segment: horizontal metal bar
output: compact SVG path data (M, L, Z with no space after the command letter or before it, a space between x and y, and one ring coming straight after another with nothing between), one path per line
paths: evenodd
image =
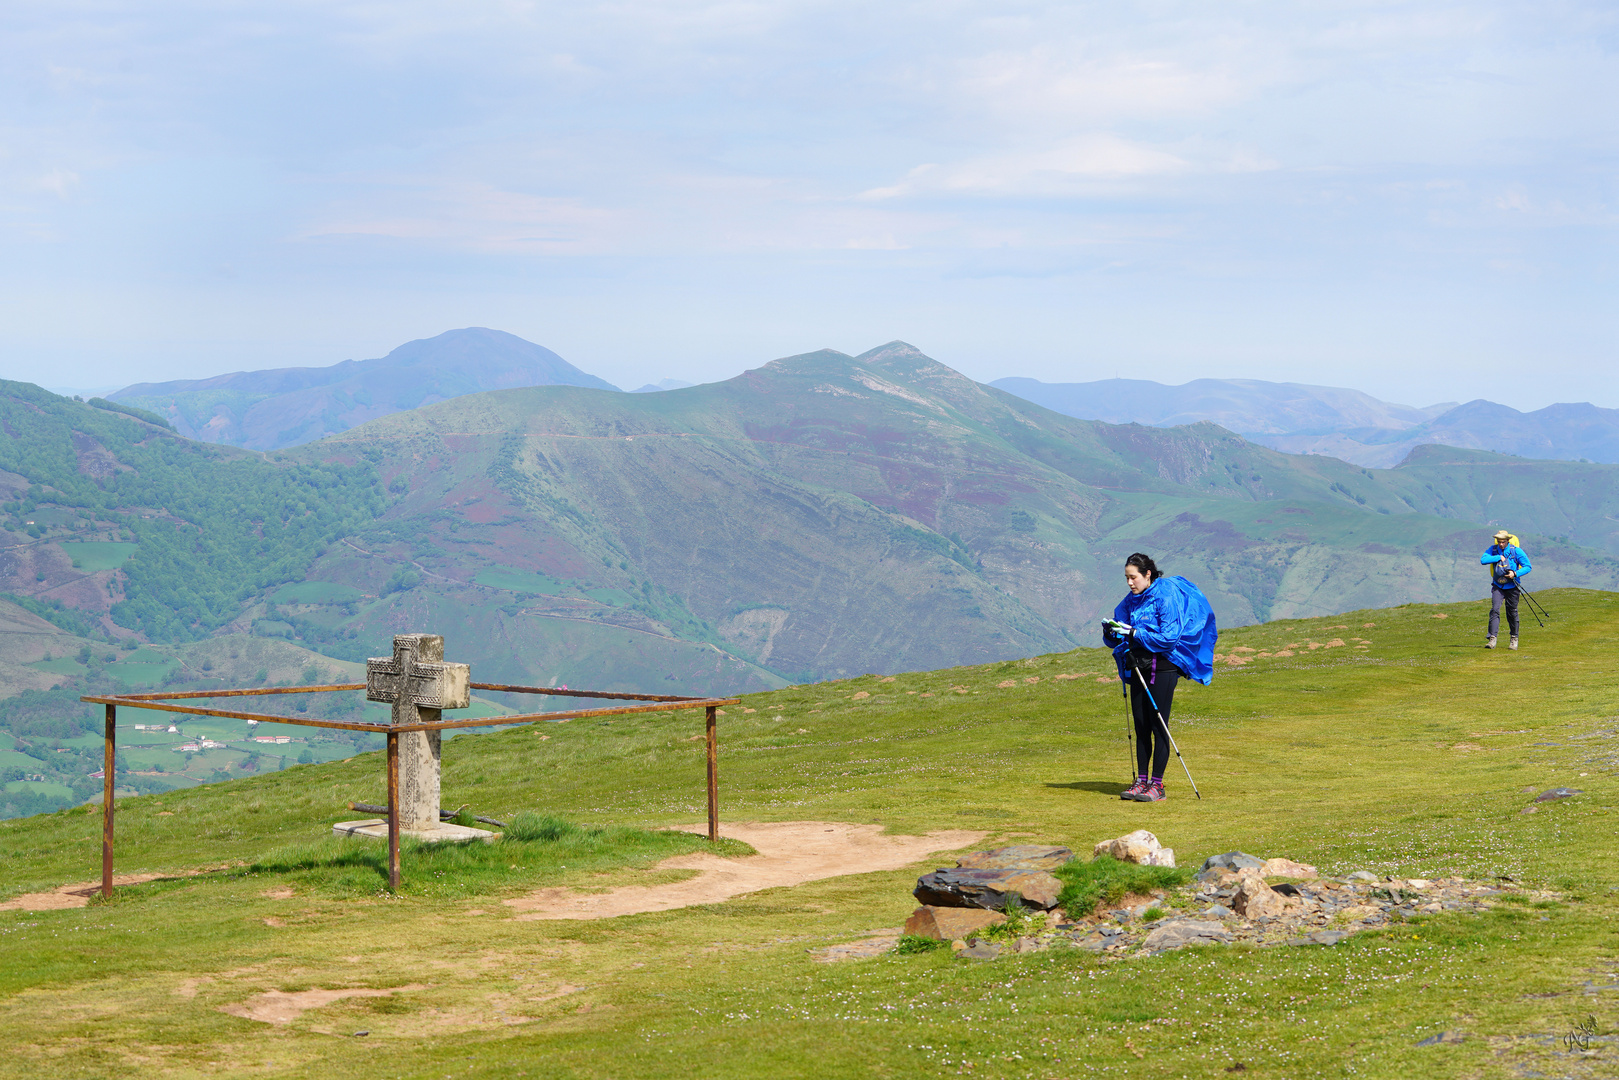
M529 693L558 696L584 698L638 700L661 702L696 701L705 699L692 698L688 697L574 690L546 687L482 683L472 682L469 687L476 690L482 690L519 693Z
M311 718L296 718L277 715L210 709L114 696L83 696L80 701L126 706L175 713L244 719L264 722L363 731L385 732L392 729L391 725L361 722L330 721Z
M162 693L149 693L117 695L120 701L126 703L145 700L172 700L206 698L216 698L361 690L366 689L366 683L352 683L297 687L278 687Z
M627 714L676 711L686 709L739 704L741 699L727 698L723 699L683 699L673 702L659 702L646 705L528 714L515 716L468 718L431 723L391 725L388 730L398 731L439 730L453 728L503 725Z
M587 710L577 710L507 716L461 718L447 721L398 725L324 720L174 705L120 696L83 696L80 701L125 706L176 713L252 720L263 722L383 733L497 726L600 716L673 711L685 709L740 704L739 698L709 699L682 699L639 705Z

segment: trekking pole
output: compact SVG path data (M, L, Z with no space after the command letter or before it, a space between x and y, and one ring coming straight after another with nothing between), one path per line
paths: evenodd
M1519 586L1521 595L1530 602L1532 610L1538 609L1539 613L1544 615L1548 621L1553 618L1544 608L1533 595L1524 590ZM1539 621L1539 615L1537 615L1537 621ZM1542 626L1544 629L1544 622Z
M1121 688L1126 706L1126 722L1127 752L1129 756L1130 774L1133 781L1138 774L1136 773L1137 763L1133 747L1133 710L1130 704L1128 683L1121 681Z
M1201 795L1178 748L1156 703L1139 668L1135 668L1135 674L1147 697L1177 758L1181 763L1196 796L1200 801Z

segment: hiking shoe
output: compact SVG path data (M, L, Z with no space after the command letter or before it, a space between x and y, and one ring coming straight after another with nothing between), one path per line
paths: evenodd
M1139 779L1130 787L1120 794L1121 800L1138 801L1150 788L1150 782Z
M1161 780L1152 781L1143 793L1137 796L1135 801L1148 802L1165 800L1167 797Z
M1496 636L1492 636L1487 637L1486 646L1487 649L1492 649L1496 648L1497 640Z
M1509 639L1509 648L1512 650L1518 650L1518 637L1514 636Z

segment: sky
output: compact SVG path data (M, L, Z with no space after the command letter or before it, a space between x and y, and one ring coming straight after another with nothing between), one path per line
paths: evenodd
M1349 386L1406 405L1487 397L1525 410L1564 400L1619 407L1619 9L1610 2L985 2L498 2L9 0L0 11L0 377L83 389L380 356L405 341L468 325L507 329L626 389L662 379L719 380L777 357L828 347L855 354L897 338L978 379L1249 378Z

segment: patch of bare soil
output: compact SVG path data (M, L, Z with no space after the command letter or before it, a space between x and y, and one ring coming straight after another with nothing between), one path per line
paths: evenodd
M409 984L400 987L381 989L358 988L302 991L289 993L277 990L265 991L241 1003L219 1007L221 1012L247 1019L275 1024L286 1024L298 1018L303 1012L349 998L368 998L387 997L396 993L424 989L424 984Z
M528 920L597 919L718 902L747 893L839 876L901 869L936 852L956 850L981 842L988 834L982 831L946 830L919 836L883 836L882 826L827 822L775 822L722 825L721 835L746 842L759 854L734 860L700 852L663 860L654 869L692 869L700 872L688 880L651 886L625 886L590 895L559 887L542 889L504 903L518 912L515 918ZM703 832L705 827L693 824L682 829Z
M0 903L0 910L46 911L86 907L101 887L100 880L95 882L66 884L46 892L24 894ZM183 875L136 874L114 876L114 886L136 885L156 880L164 880Z

